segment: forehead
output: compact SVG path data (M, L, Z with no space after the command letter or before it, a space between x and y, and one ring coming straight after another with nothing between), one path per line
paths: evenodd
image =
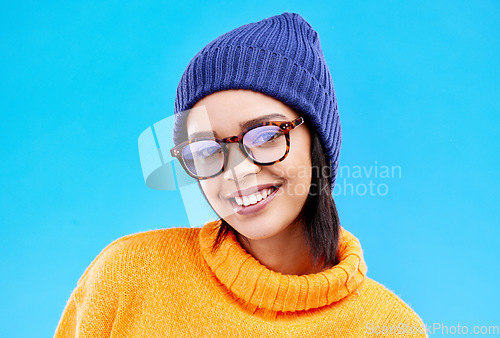
M188 135L202 131L213 131L216 137L224 137L236 135L248 126L249 122L266 120L281 121L292 120L300 116L293 109L280 101L264 94L247 90L228 90L211 94L198 101L192 108L189 113L186 124Z

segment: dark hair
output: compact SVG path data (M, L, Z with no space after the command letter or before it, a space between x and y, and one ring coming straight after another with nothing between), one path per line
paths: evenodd
M301 220L303 224L303 228L307 244L310 250L315 266L323 259L322 268L337 265L337 251L339 244L340 224L336 207L333 197L329 179L332 173L330 163L327 157L318 135L314 128L309 128L311 132L311 154L312 174L310 191L302 209L295 221ZM226 237L230 231L237 232L223 218L214 243L212 247L212 253L219 249L222 242Z

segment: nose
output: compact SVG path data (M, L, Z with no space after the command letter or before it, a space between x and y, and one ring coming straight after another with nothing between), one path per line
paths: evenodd
M226 148L228 152L228 156L227 165L224 171L224 180L231 180L242 181L246 177L250 175L254 175L261 171L261 167L254 163L252 159L246 156L239 147L238 144L228 144Z

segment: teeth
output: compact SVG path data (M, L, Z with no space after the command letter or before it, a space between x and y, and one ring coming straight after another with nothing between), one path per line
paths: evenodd
M273 192L273 188L269 188L253 194L246 196L241 197L237 196L235 198L236 203L241 206L246 206L250 205L255 204L260 201L265 199L266 198Z
M238 196L236 196L235 199L238 205L243 205L243 201L242 198L241 198Z
M250 204L254 204L257 203L257 198L255 194L253 194L249 196L249 198Z

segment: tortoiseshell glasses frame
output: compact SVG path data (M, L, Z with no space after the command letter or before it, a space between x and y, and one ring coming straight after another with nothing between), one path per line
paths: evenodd
M171 149L170 152L172 156L177 158L188 175L196 179L201 180L211 178L223 173L227 165L228 157L228 152L227 145L231 143L238 143L241 151L246 157L251 159L253 163L263 166L271 165L283 161L288 155L290 147L290 139L289 132L301 125L305 122L303 117L300 117L292 121L268 121L257 124L243 130L239 135L228 137L222 139L213 137L197 137L181 143ZM261 162L257 160L248 152L246 147L243 142L244 137L250 130L265 126L278 126L285 137L286 143L286 148L282 157L276 160L268 162ZM214 141L220 145L224 155L221 168L219 171L209 176L199 176L192 172L186 164L183 156L183 152L187 145L201 141Z

